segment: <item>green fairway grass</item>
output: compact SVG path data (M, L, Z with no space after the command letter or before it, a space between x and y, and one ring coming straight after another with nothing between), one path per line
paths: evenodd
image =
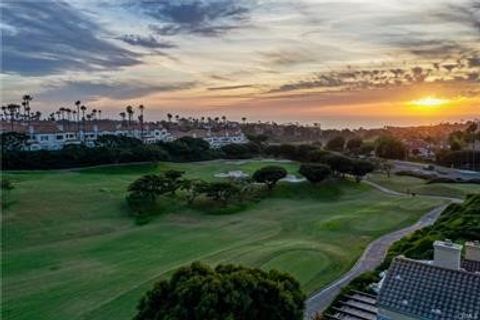
M396 191L405 193L407 191L425 195L438 195L442 196L463 198L466 195L470 193L480 193L480 184L464 183L433 183L429 184L423 179L407 176L400 176L393 174L388 178L385 174L373 173L368 176L369 180Z
M371 241L381 235L411 224L433 207L443 204L442 200L425 197L402 197L386 195L366 185L347 181L330 181L318 187L305 183L296 184L280 183L269 198L245 206L245 210L232 214L210 215L188 207L182 202L168 197L158 202L162 212L146 225L138 226L130 215L124 199L127 185L142 174L173 168L186 171L186 176L212 180L215 173L236 170L252 173L256 169L274 162L262 161L213 161L209 162L181 164L165 163L145 165L118 166L62 171L8 173L16 188L10 193L8 206L2 213L2 231L3 319L53 320L58 319L131 319L140 296L151 287L156 280L169 276L176 268L196 260L212 264L232 263L290 272L300 281L306 293L311 293L334 280L349 269ZM297 163L278 163L294 175L298 169Z

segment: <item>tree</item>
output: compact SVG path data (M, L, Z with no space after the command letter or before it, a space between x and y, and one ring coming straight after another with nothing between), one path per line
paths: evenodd
M20 105L16 104L8 104L6 107L9 112L10 121L11 131L14 131L14 122L18 114L17 115L19 108L20 110Z
M134 112L134 110L132 106L130 105L128 105L125 110L126 110L126 112L128 119L128 126L130 127L131 125Z
M125 124L126 114L125 112L120 112L119 114L122 120L122 124L124 125Z
M140 111L139 119L141 127L141 139L143 142L144 138L144 110L145 108L143 104L140 104L138 108Z
M462 150L462 145L459 141L455 140L456 141L452 141L450 145L450 150L453 151L458 151Z
M326 149L333 151L342 152L344 149L345 142L345 138L342 136L336 136L328 141L326 145Z
M267 185L268 190L271 191L279 180L287 176L287 171L283 167L275 166L267 166L257 170L253 175L253 180L259 183L263 183Z
M180 179L185 173L184 171L180 171L172 169L171 169L164 172L163 175L165 178L165 191L171 193L169 194L174 195L179 188L181 187L182 183Z
M1 140L1 144L3 152L8 151L19 151L24 149L27 145L28 137L26 134L15 132L8 132L0 134Z
M362 139L358 137L355 137L347 141L346 148L349 152L354 153L359 153L360 150L363 144L363 140Z
M377 169L386 174L389 179L391 175L391 171L394 169L394 165L389 161L385 159L380 159L377 163L376 165Z
M220 201L223 205L227 204L229 199L238 194L240 190L237 186L232 183L228 182L213 182L202 186L202 190L208 198L210 198L216 201Z
M186 197L188 204L192 204L195 200L197 197L206 192L206 191L208 187L208 183L202 180L195 180L183 179L180 188L185 191L186 191Z
M251 319L274 320L303 320L304 301L306 297L301 290L299 283L291 275L274 270L268 272L258 269L229 265L220 265L213 269L206 265L196 262L189 266L178 269L172 276L170 280L163 280L155 284L154 288L146 293L137 306L137 313L133 320L168 320L172 319L193 320L203 319L214 320L238 320Z
M369 156L375 151L375 145L372 143L363 143L361 147L359 148L358 153L362 155Z
M153 174L150 174L142 176L129 185L128 190L131 193L143 196L151 202L154 202L156 198L159 194L164 193L164 189L163 187L165 183L163 177Z
M354 160L353 163L351 174L354 176L357 182L360 182L363 177L367 174L373 171L374 171L375 167L374 164L369 161L363 160Z
M323 161L330 167L334 174L339 175L343 175L348 174L351 172L352 168L352 159L342 155L336 154L330 153L332 154L328 154L323 157Z
M321 182L325 180L331 173L331 171L329 167L325 165L320 164L308 165L305 164L300 166L299 173L305 177L309 182L316 184Z
M407 153L407 149L403 142L396 138L391 136L381 136L376 141L376 155L379 157L389 159L405 159Z
M221 147L221 151L225 154L225 158L234 159L241 159L250 158L254 155L253 148L250 144L228 144L226 145ZM255 150L258 150L258 146L257 149Z

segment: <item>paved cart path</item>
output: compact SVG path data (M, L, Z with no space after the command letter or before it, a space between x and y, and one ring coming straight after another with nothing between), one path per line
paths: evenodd
M356 263L349 271L340 278L321 290L315 293L307 299L306 306L305 319L310 319L318 312L323 312L340 292L342 287L346 286L349 282L362 273L375 269L383 260L390 246L395 242L407 235L417 230L433 224L448 204L432 209L419 219L414 225L392 232L381 237L370 243ZM400 196L407 196L406 194L400 193L377 184L370 181L364 181L364 182L380 191L391 195ZM462 203L462 199L438 196L424 196L440 199L447 200L451 202Z

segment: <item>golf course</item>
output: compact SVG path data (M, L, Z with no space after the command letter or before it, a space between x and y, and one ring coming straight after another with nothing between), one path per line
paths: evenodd
M218 160L198 163L165 163L113 166L66 170L7 172L6 176L14 183L14 189L9 191L2 215L2 254L3 296L2 317L9 320L104 319L128 320L132 318L139 298L159 279L169 276L179 267L199 260L212 265L231 263L289 272L298 279L307 295L320 289L349 270L370 242L382 235L412 224L431 209L446 203L445 200L421 195L423 190L429 190L430 194L461 197L468 192L480 192L480 185L454 185L436 184L434 188L426 187L421 179L374 174L371 181L401 192L406 188L417 190L417 197L388 195L366 184L347 180L333 179L320 184L280 182L269 196L256 202L248 203L232 213L213 214L166 196L158 202L158 213L145 225L136 224L125 201L127 186L140 176L172 169L185 171L185 177L215 180L215 174L237 170L250 174L269 163L282 166L291 174L298 175L298 163L269 160L235 161Z

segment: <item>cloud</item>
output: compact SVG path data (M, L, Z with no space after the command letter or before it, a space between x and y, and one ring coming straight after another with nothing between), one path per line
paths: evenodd
M339 87L345 83L339 77L335 77L331 75L314 74L313 79L305 80L300 81L282 85L279 87L270 91L271 93L278 92L283 92L300 90L305 89L310 89L322 87L327 88Z
M151 35L149 36L143 36L131 34L127 34L122 36L118 37L118 39L124 41L124 42L134 46L139 46L147 48L156 49L165 49L174 48L177 46L170 42L161 42Z
M231 86L213 87L209 87L208 90L211 91L216 91L229 90L233 90L247 88L252 88L255 86L251 85L234 85L236 86Z
M145 0L134 4L145 14L153 18L161 24L151 24L149 28L158 34L168 36L179 34L194 34L204 36L217 36L225 33L233 29L239 28L246 20L250 9L245 5L239 4L239 0L225 0L203 1L198 0L182 1L151 1Z
M193 82L185 82L154 85L142 83L100 83L88 81L68 81L61 84L46 87L46 90L38 94L40 100L48 100L53 96L59 101L63 102L78 99L84 100L87 99L95 99L105 97L118 100L140 98L154 93L165 92L179 91L193 88L196 84Z
M304 48L300 48L295 50L289 49L291 50L280 50L268 52L264 52L260 54L266 59L267 64L275 66L289 66L294 65L311 62L315 62L316 58L315 54Z
M29 1L8 1L1 4L3 22L2 26L3 42L3 72L32 76L46 75L65 72L67 70L111 70L117 68L139 64L139 55L119 47L98 36L102 28L76 9L64 2L53 1L49 3Z
M309 76L305 78L278 86L266 93L275 93L290 92L314 89L321 92L343 92L361 90L366 90L384 88L395 88L426 83L452 83L456 82L461 86L467 84L476 84L479 80L480 69L478 67L480 63L477 56L463 56L456 59L449 63L443 63L444 59L432 63L431 67L423 65L413 65L410 67L405 66L401 68L395 67L382 66L381 68L355 69L350 66L344 71L333 71L325 73L313 73Z

